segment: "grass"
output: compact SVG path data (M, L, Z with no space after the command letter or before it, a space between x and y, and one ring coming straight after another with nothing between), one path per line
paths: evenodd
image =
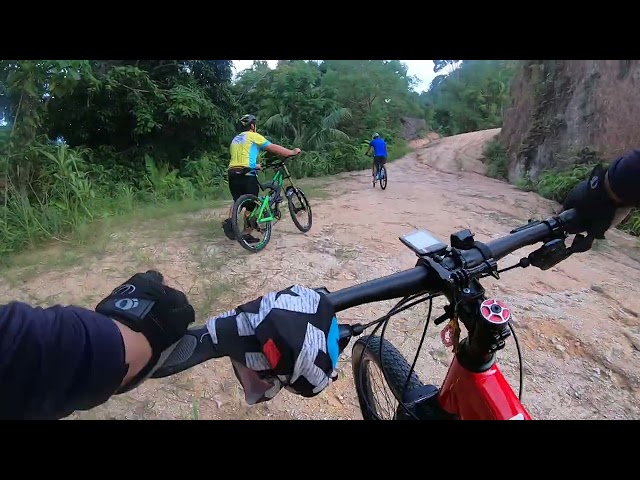
M483 151L483 156L481 159L486 166L486 175L492 178L507 180L508 176L508 166L506 150L498 140L494 139L488 142Z
M582 164L580 165L575 165L570 168L561 170L550 170L542 173L535 185L537 193L546 198L562 203L570 191L581 181L588 177L594 166L593 164Z
M141 205L128 213L82 223L62 240L53 240L14 254L7 255L0 259L0 277L5 277L13 286L18 281L26 281L38 274L48 270L72 268L86 262L87 257L100 258L105 255L129 251L128 243L125 238L132 236L131 229L146 230L146 234L152 233L155 240L166 240L177 233L189 230L208 239L220 237L222 232L218 225L218 219L205 219L188 215L210 209L226 209L230 203L231 197L227 193L218 200L196 200L192 199ZM325 186L321 185L318 179L305 179L295 182L302 188L309 199L323 199L331 196ZM151 263L152 259L149 252L137 248L130 251L137 263Z
M401 158L412 151L411 147L409 146L407 142L401 142L390 145L388 148L388 156L387 161L391 162Z
M83 223L63 241L53 241L38 247L34 247L22 252L5 256L0 261L0 276L5 277L12 286L17 281L26 281L38 274L48 270L70 268L86 262L88 257L99 258L105 255L129 250L127 242L123 243L122 236L131 228L150 230L156 239L163 240L180 231L190 228L208 229L211 227L206 223L183 215L211 208L220 208L225 204L224 200L186 200L182 201L143 205L126 214ZM148 254L139 249L132 249L131 253L135 260L150 262Z

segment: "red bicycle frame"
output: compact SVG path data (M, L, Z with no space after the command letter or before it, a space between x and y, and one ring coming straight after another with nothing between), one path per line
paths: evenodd
M530 416L503 375L495 361L488 369L481 372L474 372L464 367L455 355L439 392L438 401L442 409L462 420L531 420ZM511 317L510 309L504 302L492 299L486 299L481 304L479 309L478 322L482 322L488 326L505 326ZM443 341L447 344L445 332L448 327L443 332Z
M462 420L531 420L530 416L495 363L489 370L479 373L472 372L461 366L458 360L454 357L439 393L439 403L442 409Z

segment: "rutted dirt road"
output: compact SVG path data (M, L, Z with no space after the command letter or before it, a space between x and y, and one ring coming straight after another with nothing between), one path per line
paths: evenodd
M412 267L416 257L398 241L399 236L417 227L428 229L447 241L451 232L470 227L480 241L495 238L532 218L551 214L558 205L482 175L484 168L478 159L484 143L498 131L490 130L441 139L418 147L414 153L389 165L389 185L385 191L371 187L369 172L354 172L329 178L326 198L311 198L315 222L309 234L299 234L287 216L275 228L270 245L260 255L252 255L218 234L220 209L183 217L180 232L163 237L145 233L145 225L130 233L114 232L109 255L85 260L84 265L63 271L44 273L6 289L3 300L19 298L35 302L81 303L90 306L136 269L159 268L170 282L186 290L203 315L223 311L260 294L296 283L333 290ZM525 360L524 404L536 419L568 419L640 418L640 256L634 239L615 230L593 251L574 257L545 273L531 268L506 272L500 281L485 280L488 294L506 300L512 306ZM92 411L76 414L75 418L361 419L350 372L350 351L346 350L340 363L341 379L316 398L304 400L284 391L270 403L252 407L244 405L242 393L226 360L215 360L172 378L150 381L134 392L117 397ZM386 334L407 357L413 358L425 321L426 304L394 317ZM441 327L430 327L417 368L422 379L436 383L442 380L451 356L440 340ZM341 321L364 321L383 314L392 302L356 308L342 314ZM516 389L518 380L517 357L513 339L499 357L504 373ZM533 249L503 259L502 266L510 265ZM434 316L440 315L442 302L435 301Z

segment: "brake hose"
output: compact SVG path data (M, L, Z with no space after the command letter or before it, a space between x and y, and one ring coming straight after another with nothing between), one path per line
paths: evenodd
M522 402L523 384L524 373L522 352L520 346L519 341L514 328L511 321L509 321L508 324L510 330L513 336L516 346L519 364L519 390L518 397L521 403Z

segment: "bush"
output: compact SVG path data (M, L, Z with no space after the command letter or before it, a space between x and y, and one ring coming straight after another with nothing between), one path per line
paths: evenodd
M11 171L9 159L5 156L0 159L7 180L3 194L3 204L0 208L0 254L15 252L48 240L63 238L88 222L129 212L142 203L159 203L200 198L218 198L225 193L224 180L221 174L220 160L206 156L194 161L187 162L187 175L181 177L176 169L171 170L166 164L157 165L151 157L145 155L145 174L140 178L126 173L126 168L117 166L109 168L101 164L92 164L87 161L94 155L92 151L70 148L66 145L33 147L27 150L33 165L37 165L27 177L6 174Z
M562 203L569 192L581 181L588 177L594 166L593 164L583 164L579 165L575 165L568 169L562 170L551 170L543 172L539 178L536 187L537 192L544 197Z
M498 141L494 139L487 143L483 151L483 156L481 160L486 164L486 175L490 177L506 180L508 176L508 168L506 150Z
M550 170L543 172L537 182L532 181L527 173L526 175L516 183L517 187L523 190L530 191L534 191L544 197L558 202L563 203L567 195L576 185L589 176L595 165L594 163L582 163L560 170ZM633 209L625 220L617 226L619 229L635 236L640 236L640 209Z

